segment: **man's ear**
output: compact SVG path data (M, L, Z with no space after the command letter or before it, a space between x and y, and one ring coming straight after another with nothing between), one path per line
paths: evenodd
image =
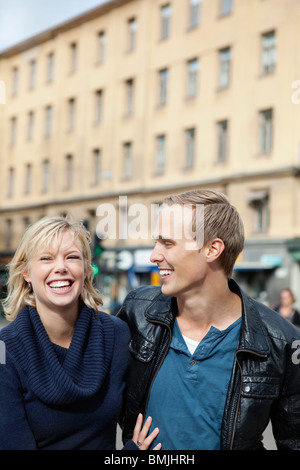
M213 262L218 259L224 250L225 248L224 242L221 239L217 238L208 242L207 247L206 259L209 263Z

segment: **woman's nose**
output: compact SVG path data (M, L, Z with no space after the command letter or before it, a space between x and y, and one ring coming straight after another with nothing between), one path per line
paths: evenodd
M68 270L67 266L66 265L65 260L62 258L57 258L56 260L55 267L55 271L58 272L67 272Z

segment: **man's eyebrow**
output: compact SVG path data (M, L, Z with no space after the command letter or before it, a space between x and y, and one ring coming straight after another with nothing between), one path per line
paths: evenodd
M161 235L155 236L153 236L153 239L157 241L168 241L172 242L176 241L168 236L164 236L160 234Z

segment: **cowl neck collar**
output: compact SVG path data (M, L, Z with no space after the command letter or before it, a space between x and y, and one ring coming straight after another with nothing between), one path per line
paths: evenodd
M101 389L110 367L113 352L114 338L114 332L113 323L108 314L101 312L97 315L94 311L84 305L81 309L70 346L66 351L64 362L60 362L56 352L55 345L51 342L35 308L28 305L21 310L12 324L2 330L2 336L6 344L7 350L22 368L27 377L30 388L39 399L49 405L65 405L92 397Z

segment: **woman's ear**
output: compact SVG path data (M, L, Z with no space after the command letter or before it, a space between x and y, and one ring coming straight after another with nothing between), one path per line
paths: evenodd
M31 282L31 278L29 273L30 272L26 270L26 271L23 272L23 276L26 282Z
M207 262L212 262L218 259L224 250L225 248L224 242L221 239L217 238L212 240L207 244L207 249L206 258Z

